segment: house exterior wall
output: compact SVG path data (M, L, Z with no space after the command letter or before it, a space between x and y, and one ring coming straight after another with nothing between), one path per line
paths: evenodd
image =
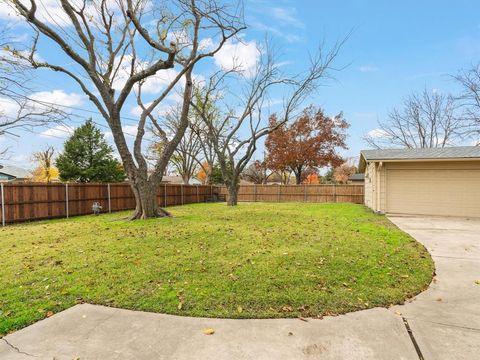
M365 170L364 199L364 204L368 207L372 209L374 209L373 198L373 193L375 174L375 168L374 163L367 163Z
M480 217L480 160L473 160L465 161L459 160L457 161L446 161L372 162L367 164L365 175L365 205L378 212L388 213L438 215L455 216L471 216Z
M383 163L371 162L367 164L365 174L365 205L378 212L384 212L385 208L385 169Z

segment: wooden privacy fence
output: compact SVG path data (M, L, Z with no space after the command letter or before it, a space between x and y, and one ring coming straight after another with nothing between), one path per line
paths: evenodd
M92 214L92 206L94 202L99 202L102 207L102 212L108 212L135 209L135 200L129 183L105 184L56 183L52 184L34 183L2 183L0 188L1 204L1 220L2 224L34 220L65 217L88 214ZM181 205L191 203L205 202L219 192L218 187L207 185L195 185L163 184L158 187L157 198L158 204L162 206Z
M240 186L238 201L246 201L285 202L343 202L363 204L364 200L364 185L350 185L322 184L320 185L244 185ZM228 190L223 186L220 193L228 196Z

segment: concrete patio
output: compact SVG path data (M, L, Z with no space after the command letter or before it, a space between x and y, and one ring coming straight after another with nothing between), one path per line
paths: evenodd
M391 217L392 221L425 245L435 260L437 276L429 289L407 304L389 309L377 308L334 317L304 321L297 319L239 320L193 318L124 310L86 304L76 306L0 339L0 359L27 359L33 357L40 359L198 359L206 358L219 359L433 359L480 359L480 285L475 283L480 279L480 220L424 217ZM202 330L208 326L215 330L214 335L205 335ZM404 319L411 330L409 335Z

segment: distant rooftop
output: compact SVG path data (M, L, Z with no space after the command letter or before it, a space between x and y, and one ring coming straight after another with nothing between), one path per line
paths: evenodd
M163 176L162 179L162 183L179 184L184 184L183 178L181 176L177 176L173 175L175 176ZM200 185L201 183L198 179L194 178L191 178L190 181L190 185Z
M362 150L361 155L367 160L391 160L414 159L439 159L456 158L454 159L463 158L480 158L480 146L462 146L458 147L432 148L399 149L389 149L367 150Z
M364 181L364 174L362 173L359 173L355 174L349 177L349 180L352 181Z
M12 176L13 177L19 179L23 179L27 178L31 176L30 172L24 169L15 166L9 165L0 165L0 173Z

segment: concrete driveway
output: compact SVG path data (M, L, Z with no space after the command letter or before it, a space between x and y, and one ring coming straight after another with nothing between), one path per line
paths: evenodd
M320 320L310 318L307 322L295 319L237 320L191 318L124 310L86 304L76 306L0 339L0 359L28 359L34 357L41 359L222 359L334 359L480 359L480 284L475 283L480 277L480 220L416 217L392 217L391 220L426 246L435 260L438 275L431 287L410 303L390 309L378 308ZM202 334L206 326L215 329L214 335Z
M435 261L437 275L428 290L418 295L414 301L403 306L396 306L392 310L400 312L407 319L419 347L425 359L480 359L480 220L436 217L390 217L390 220L403 230L425 245Z

